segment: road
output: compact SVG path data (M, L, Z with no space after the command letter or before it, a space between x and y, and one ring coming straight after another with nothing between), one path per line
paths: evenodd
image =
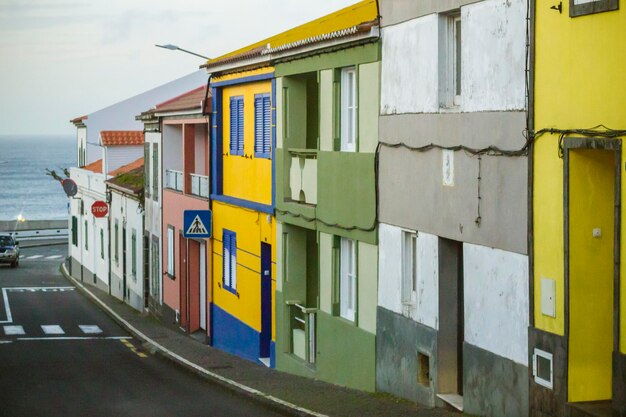
M274 412L246 398L233 393L198 377L170 362L143 349L139 341L133 338L73 287L58 273L58 267L68 249L65 245L44 247L22 248L19 268L13 269L6 265L0 265L0 415L7 416L260 416L280 416Z

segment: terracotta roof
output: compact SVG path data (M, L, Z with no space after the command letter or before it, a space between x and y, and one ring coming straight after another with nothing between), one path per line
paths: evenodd
M144 186L144 178L143 157L141 160L142 163L141 166L135 168L119 174L116 177L106 181L110 185L114 188L126 190L134 194L138 194L143 190Z
M285 50L330 40L353 36L364 33L377 24L378 12L376 0L364 0L355 4L289 30L208 61L203 67L208 69L222 65Z
M118 168L110 172L109 171L109 175L114 176L116 176L120 174L128 172L139 167L143 167L144 162L144 158L142 157L128 164Z
M144 138L143 131L101 131L100 136L102 145L105 146L133 145L142 145L144 142Z
M83 121L87 119L88 119L88 115L83 115L85 116L82 116L75 118L69 121L72 123L78 123Z
M83 169L91 171L95 173L102 173L102 165L103 161L104 160L100 159L87 165L81 168Z
M201 102L205 99L206 93L206 85L182 94L157 105L153 111L156 112L178 111L187 110L201 110ZM209 100L209 106L212 101ZM210 93L208 97L211 97Z

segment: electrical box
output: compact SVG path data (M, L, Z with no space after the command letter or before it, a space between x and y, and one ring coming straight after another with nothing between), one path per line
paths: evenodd
M552 317L556 317L556 285L555 280L543 277L541 279L541 310L542 314L548 316Z

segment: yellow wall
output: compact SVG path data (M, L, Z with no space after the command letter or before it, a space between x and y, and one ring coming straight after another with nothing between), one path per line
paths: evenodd
M570 232L569 273L569 348L568 387L569 401L591 401L611 398L612 378L613 327L614 239L614 152L597 150L570 150L569 179L570 186L569 199L569 228ZM601 236L593 238L593 229L601 229Z
M257 331L261 331L261 283L260 279L261 261L260 257L261 241L272 245L272 297L275 292L276 276L276 251L274 238L276 222L273 216L220 202L214 201L213 206L213 302L222 309L226 311ZM237 268L236 273L238 298L235 294L221 287L223 279L222 238L224 228L236 233L237 245ZM272 340L275 340L275 334L274 299L272 299Z
M569 2L563 1L563 14L551 9L545 1L536 1L535 62L535 131L547 128L569 129L574 128L589 128L602 124L614 129L626 129L626 77L624 73L626 64L626 9L573 18L569 17ZM558 135L545 134L536 140L534 154L534 243L535 327L564 336L563 199L563 160L558 158ZM557 280L557 318L551 318L541 314L540 280L543 276ZM621 263L621 283L621 351L626 353L626 263ZM621 249L621 258L626 260L626 235L622 226ZM626 173L622 169L622 185L626 184ZM622 225L626 218L622 212Z
M223 88L223 99L222 103L223 117L223 194L229 196L269 205L272 204L271 173L271 159L254 157L254 94L268 93L271 97L271 81L262 81L231 86ZM244 154L249 157L234 155L230 155L230 100L231 96L244 96Z

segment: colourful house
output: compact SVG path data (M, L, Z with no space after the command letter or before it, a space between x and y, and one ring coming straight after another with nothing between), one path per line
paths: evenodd
M274 191L273 181L274 161L273 107L274 95L273 69L264 58L253 56L247 50L209 61L205 66L211 73L211 89L213 97L212 130L212 169L211 194L213 217L212 285L213 301L211 305L212 346L251 360L273 367L275 332L273 309L275 284L275 246ZM256 61L249 67L249 60Z
M622 186L625 176L622 138L626 137L626 53L626 13L615 0L572 0L553 5L535 1L535 46L532 57L534 64L534 143L532 181L532 231L533 245L530 295L532 302L528 348L533 360L533 373L530 385L531 416L605 415L626 416L626 286L624 282L626 246L621 243L626 231L622 220L625 197Z

